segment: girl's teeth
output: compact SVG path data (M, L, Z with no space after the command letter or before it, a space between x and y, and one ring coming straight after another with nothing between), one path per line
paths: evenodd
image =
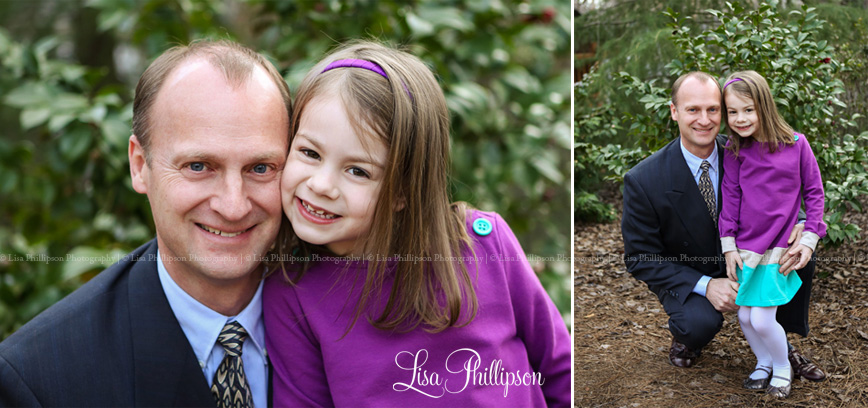
M311 214L324 219L331 219L335 218L335 214L330 214L326 215L324 210L314 210L310 205L303 201L301 201L303 205L304 208Z

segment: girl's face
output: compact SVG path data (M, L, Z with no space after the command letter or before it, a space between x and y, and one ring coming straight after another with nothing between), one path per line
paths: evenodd
M384 175L388 149L381 141L357 134L350 121L340 97L336 95L315 96L304 109L297 132L292 142L282 178L281 191L283 208L298 238L312 244L323 245L337 255L361 255L365 239L371 227L378 194Z
M728 125L735 133L744 138L750 137L755 134L759 123L758 116L756 112L754 101L748 97L744 97L734 92L726 92L725 99L726 104Z

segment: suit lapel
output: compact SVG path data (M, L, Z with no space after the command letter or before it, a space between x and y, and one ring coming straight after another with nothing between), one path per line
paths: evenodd
M706 248L711 241L708 237L716 237L717 233L713 220L709 214L705 203L680 149L680 137L664 147L666 156L664 161L672 188L666 191L666 195L683 225L696 243L708 253L716 253L714 248Z
M139 260L131 267L129 281L129 303L135 373L135 400L137 406L216 406L196 357L167 300L159 280L156 261L157 245L155 239Z

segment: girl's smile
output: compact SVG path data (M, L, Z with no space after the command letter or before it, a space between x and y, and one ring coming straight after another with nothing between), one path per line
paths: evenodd
M752 133L751 131L753 124L749 124L745 126L739 126L737 125L732 128L736 131L737 134L744 135Z
M300 213L311 221L317 223L327 224L332 222L339 218L340 216L315 207L301 199L296 197L296 201L301 208L299 208Z

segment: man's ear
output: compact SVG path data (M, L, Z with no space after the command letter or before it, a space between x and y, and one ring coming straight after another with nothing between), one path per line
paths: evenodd
M145 157L145 153L136 135L132 135L129 140L129 148L128 153L132 186L135 191L141 194L147 194L148 190L146 181L148 177L149 168Z
M677 122L676 114L677 110L677 109L673 102L670 101L669 107L670 107L671 118L672 120Z

